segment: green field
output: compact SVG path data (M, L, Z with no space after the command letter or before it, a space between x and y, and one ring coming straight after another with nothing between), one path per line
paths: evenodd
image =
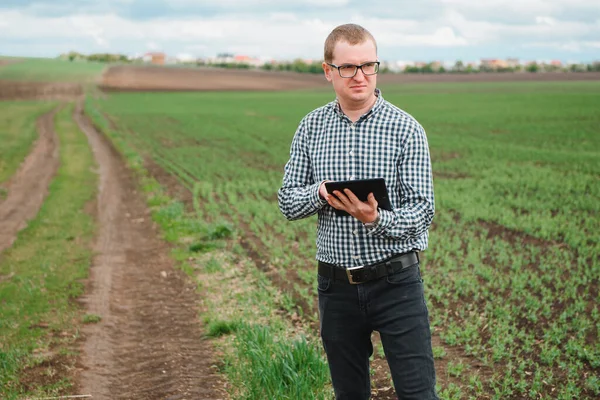
M600 295L598 289L600 260L600 82L430 84L383 87L383 97L415 116L427 130L432 154L437 209L430 237L430 249L424 253L423 272L435 338L441 339L434 349L438 364L444 365L444 376L439 376L442 399L518 398L595 398L600 395ZM152 160L172 174L195 195L193 205L197 217L206 221L224 220L231 224L246 252L262 270L272 270L271 279L288 290L293 302L310 306L296 308L307 327L318 318L312 305L316 296L314 259L315 219L288 223L278 211L276 197L293 134L302 116L333 98L333 93L304 91L291 93L210 93L112 94L106 99L88 99L86 110L98 124L131 158L137 154Z
M3 58L6 60L15 61L5 65L0 65L0 80L11 80L33 82L65 82L94 83L96 79L107 65L103 63L89 62L73 62L56 59L19 58Z

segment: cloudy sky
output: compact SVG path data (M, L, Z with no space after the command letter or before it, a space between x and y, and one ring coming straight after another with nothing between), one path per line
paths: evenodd
M473 61L483 58L501 58L514 57L524 60L592 61L600 59L600 0L295 0L291 1L279 0L0 0L0 55L54 57L61 53L73 50L88 54L96 52L116 52L131 55L154 51L164 51L169 55L185 55L207 57L223 52L278 59L308 58L321 59L324 39L335 26L349 22L361 24L373 33L378 42L380 59L413 61L454 60Z

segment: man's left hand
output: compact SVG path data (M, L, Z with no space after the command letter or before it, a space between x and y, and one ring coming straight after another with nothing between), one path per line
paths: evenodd
M332 193L336 196L328 196L327 201L333 208L346 211L355 218L364 223L374 222L378 214L378 204L373 193L369 194L366 202L360 201L350 189L344 189L344 192L336 191Z

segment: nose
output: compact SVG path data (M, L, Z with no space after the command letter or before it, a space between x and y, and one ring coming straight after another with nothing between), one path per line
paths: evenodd
M358 68L354 77L352 78L355 80L361 81L366 78L362 70L362 68Z

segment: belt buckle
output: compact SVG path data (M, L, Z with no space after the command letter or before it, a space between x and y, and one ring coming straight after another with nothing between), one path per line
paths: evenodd
M358 266L356 267L347 268L346 270L346 272L348 279L349 283L354 285L357 284L364 282L365 281L356 281L354 280L354 276L352 275L352 271L355 271L360 269L364 269L364 266Z

